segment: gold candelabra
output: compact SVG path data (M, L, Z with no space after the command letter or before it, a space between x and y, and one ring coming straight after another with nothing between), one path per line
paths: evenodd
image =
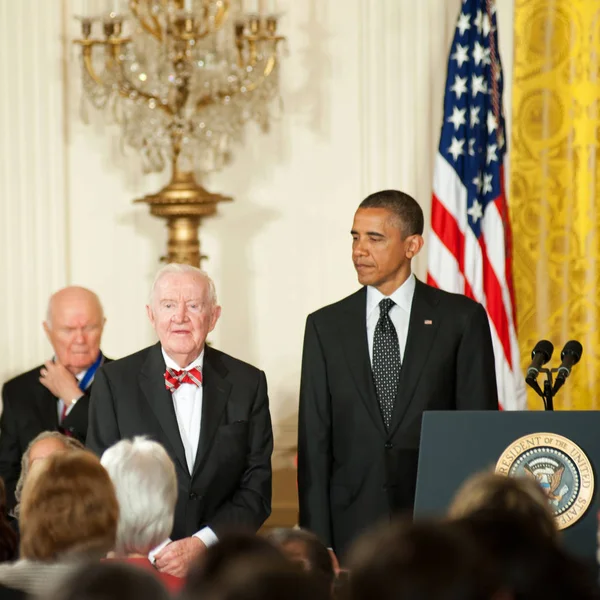
M204 174L221 168L231 160L234 145L241 142L246 123L254 120L266 131L272 116L273 102L278 96L279 44L284 38L278 34L278 14L266 11L266 0L260 0L256 11L245 11L240 0L129 0L127 12L111 11L101 15L77 17L81 22L81 39L74 40L81 48L83 98L99 109L104 109L121 127L124 144L140 152L145 172L160 171L171 164L171 180L162 190L135 201L149 204L151 214L167 219L169 233L167 253L161 260L200 265L201 257L198 231L202 218L215 214L218 203L232 198L209 192L197 182L194 173ZM93 37L99 24L102 36Z

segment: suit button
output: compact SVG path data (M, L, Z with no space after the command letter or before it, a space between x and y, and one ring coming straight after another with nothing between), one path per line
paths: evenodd
M191 492L189 495L189 499L193 499L192 500L197 498L197 494L195 492Z
M388 487L385 483L382 487L383 492L384 491L387 491L388 489Z
M388 449L388 450L393 448L393 444L390 442L386 442L384 447L386 448L384 449Z

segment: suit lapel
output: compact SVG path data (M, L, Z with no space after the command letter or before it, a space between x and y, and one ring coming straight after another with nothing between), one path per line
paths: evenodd
M140 373L139 382L146 399L155 415L173 450L175 457L185 472L189 472L181 439L173 404L171 393L165 388L164 375L166 367L159 343L150 349Z
M206 459L213 442L231 391L231 384L225 379L228 373L227 369L220 359L218 353L209 347L205 347L203 370L203 385L201 431L192 476L194 477Z
M372 420L382 435L386 436L385 428L378 403L374 385L368 345L366 315L366 288L363 288L348 298L345 315L339 326L339 330L350 373L355 382L361 398Z
M395 433L414 398L414 393L423 369L430 355L430 350L438 330L440 317L437 297L431 294L428 286L417 280L412 304L406 345L402 362L402 366L397 394L390 429L390 436Z

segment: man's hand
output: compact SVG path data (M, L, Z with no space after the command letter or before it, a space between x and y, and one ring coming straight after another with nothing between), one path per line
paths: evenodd
M77 378L61 364L50 361L46 361L40 371L40 377L39 381L55 396L63 400L68 407L71 404L72 400L80 397L82 393L78 386Z
M155 557L155 565L158 570L182 578L186 576L191 565L201 556L206 552L206 546L201 540L196 537L188 537L170 543L159 553Z

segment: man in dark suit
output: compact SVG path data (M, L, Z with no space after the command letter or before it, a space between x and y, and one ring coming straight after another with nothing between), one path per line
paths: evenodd
M447 293L419 282L411 272L411 259L423 248L423 213L416 201L404 193L391 190L373 194L362 202L355 215L352 231L352 257L362 289L348 297L308 316L303 351L299 416L298 476L301 526L310 529L338 554L343 553L358 534L381 520L413 508L422 413L426 410L465 410L498 409L493 347L485 308L464 296Z
M189 565L229 528L245 528L256 531L271 513L271 458L273 442L265 376L263 372L226 354L205 345L206 336L213 330L220 315L213 283L202 271L191 266L172 264L163 268L155 279L147 312L160 341L155 345L105 366L98 374L91 400L87 445L99 455L118 440L145 434L163 445L175 463L178 482L178 496L171 542L155 556L158 570L184 577Z
M59 430L85 443L88 419L89 396L96 371L105 360L99 348L105 320L101 304L96 294L87 289L73 286L58 291L50 298L46 320L43 327L54 352L54 358L37 367L6 382L2 390L3 409L0 421L0 475L5 481L7 492L7 506L12 509L15 504L15 487L20 475L22 455L30 442L41 432Z

